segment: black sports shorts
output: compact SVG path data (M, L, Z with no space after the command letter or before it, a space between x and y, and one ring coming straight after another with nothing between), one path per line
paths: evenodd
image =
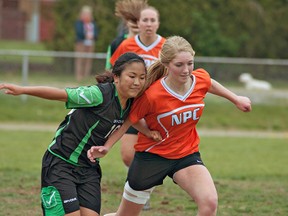
M204 165L204 163L202 162L200 153L198 152L192 154L180 159L170 159L164 158L158 155L147 152L136 152L128 173L127 181L129 182L130 187L134 189L139 191L146 190L155 186L163 184L163 180L168 176L173 179L173 175L178 171L189 166L198 164L199 165Z
M54 215L64 215L79 210L81 206L95 211L100 215L101 203L101 189L100 184L102 175L100 165L98 164L94 167L77 167L53 155L48 150L43 157L42 165L41 188L41 199L43 214L47 216Z

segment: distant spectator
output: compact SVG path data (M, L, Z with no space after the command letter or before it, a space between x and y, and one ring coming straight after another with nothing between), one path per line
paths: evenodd
M93 20L93 16L92 9L90 6L83 6L81 10L79 18L75 23L76 42L75 47L75 51L77 52L92 53L94 52L94 48L95 42L98 36L98 29L96 24ZM91 72L92 63L93 59L91 58L76 58L75 63L75 74L77 81L80 81L85 77L89 76Z

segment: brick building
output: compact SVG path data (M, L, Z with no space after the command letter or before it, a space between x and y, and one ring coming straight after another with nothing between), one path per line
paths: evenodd
M0 0L0 39L5 40L24 40L34 42L42 41L50 39L53 33L54 27L54 23L52 17L52 11L53 3L57 0Z

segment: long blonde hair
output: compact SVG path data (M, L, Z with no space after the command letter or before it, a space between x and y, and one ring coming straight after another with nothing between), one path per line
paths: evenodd
M145 90L154 82L159 79L167 75L168 73L167 67L170 62L175 58L178 53L183 52L189 52L193 56L195 55L195 51L193 49L191 45L187 40L180 36L170 36L172 37L168 37L163 45L159 54L159 59L153 64L148 68L147 78L145 86Z

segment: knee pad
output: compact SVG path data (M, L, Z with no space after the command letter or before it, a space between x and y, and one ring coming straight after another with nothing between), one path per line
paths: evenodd
M134 203L139 204L144 204L150 199L150 195L152 192L154 188L153 186L152 188L145 190L141 191L137 191L131 188L128 182L128 180L125 184L124 188L123 197L127 200Z

